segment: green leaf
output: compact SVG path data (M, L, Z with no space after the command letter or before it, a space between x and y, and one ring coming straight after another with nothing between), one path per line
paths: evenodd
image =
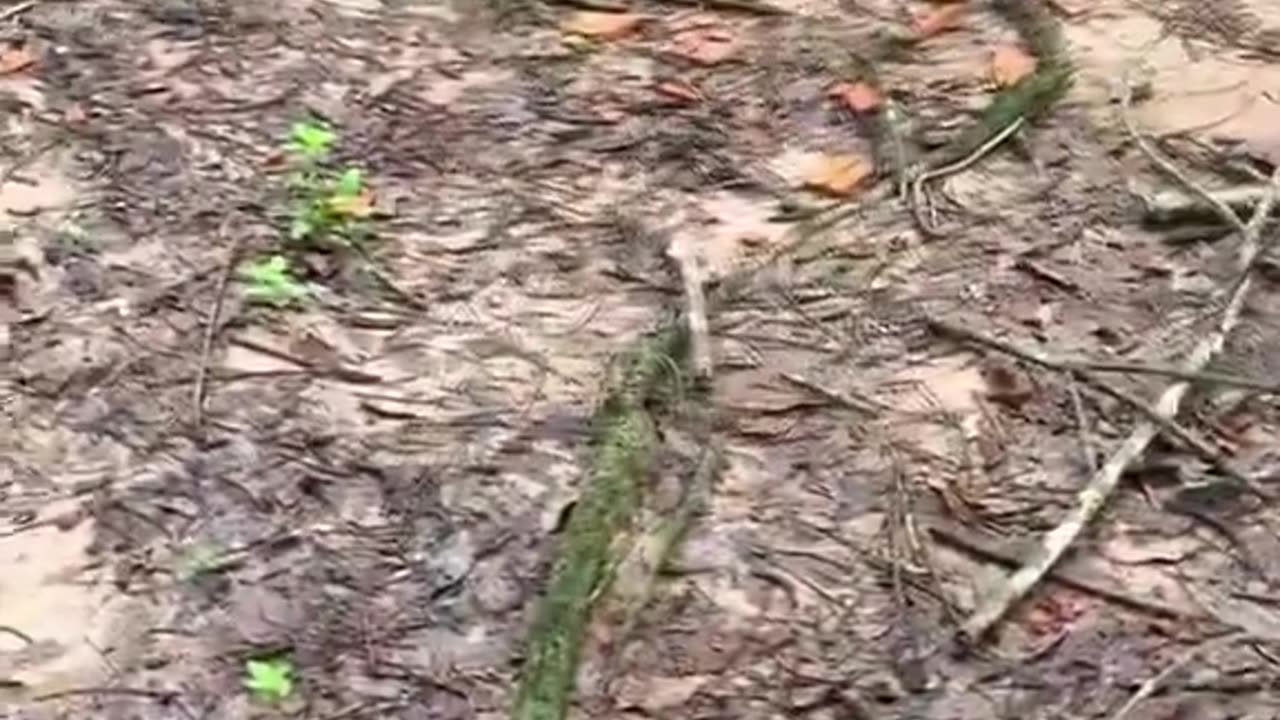
M307 159L312 160L321 158L328 153L336 139L336 134L325 125L314 121L301 121L296 123L291 127L289 135L289 148Z
M268 259L255 262L240 270L239 275L247 284L245 295L252 301L266 302L281 307L285 306L296 300L306 297L309 293L308 289L289 274L288 261L282 255L275 255Z
M294 669L292 663L285 657L275 657L259 660L250 659L245 662L245 676L243 680L244 687L258 699L269 701L278 701L286 699L292 694L293 688L292 674Z
M339 177L336 182L333 194L348 197L359 195L363 185L362 171L357 168L347 168Z

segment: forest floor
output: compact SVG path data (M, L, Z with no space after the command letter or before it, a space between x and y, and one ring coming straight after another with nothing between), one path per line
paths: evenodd
M0 710L2 718L495 718L511 716L536 614L595 462L589 447L617 360L689 306L672 247L697 260L711 294L731 277L742 285L709 301L710 391L685 396L708 412L709 435L682 428L680 401L640 473L643 502L631 530L682 505L706 444L719 450L707 495L653 590L624 614L595 614L585 632L570 716L582 718L1272 718L1280 709L1280 509L1263 499L1280 490L1280 260L1264 246L1278 228L1262 224L1260 258L1241 271L1242 236L1212 213L1153 219L1153 197L1187 188L1158 170L1134 133L1213 192L1265 194L1280 151L1280 14L1274 3L1077 0L1047 2L1076 74L1065 97L927 186L896 188L877 134L887 116L915 148L943 148L1035 61L1001 8L1023 1L774 0L775 15L750 2L644 2L601 10L526 0L5 0L0 7ZM1225 343L1154 440L1116 471L1117 485L1053 569L964 643L955 634L1079 503L1078 493L1137 428L1193 348L1224 327ZM308 147L343 181L300 219L295 174ZM875 60L876 84L856 75L850 58L893 35L902 52ZM807 209L838 200L842 212L820 232L802 219ZM1027 352L1095 364L1086 372L1036 366ZM1229 307L1249 274L1238 319Z

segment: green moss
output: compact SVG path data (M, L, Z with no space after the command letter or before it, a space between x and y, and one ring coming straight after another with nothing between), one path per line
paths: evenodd
M955 141L940 150L929 162L935 168L964 158L1020 117L1033 120L1041 116L1066 94L1072 83L1074 70L1067 54L1058 23L1042 0L994 0L993 7L1018 30L1020 37L1037 60L1036 71L996 95L984 110L980 118Z
M607 584L613 561L613 541L630 523L640 504L642 483L658 440L653 413L670 398L671 379L678 378L686 353L684 331L668 330L645 342L625 358L611 382L606 399L596 415L591 461L587 482L559 542L546 591L540 603L526 644L525 659L512 717L516 720L561 720L566 714L593 602Z

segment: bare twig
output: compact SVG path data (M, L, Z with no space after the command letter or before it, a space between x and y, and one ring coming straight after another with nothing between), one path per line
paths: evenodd
M1154 694L1164 682L1198 656L1206 652L1210 649L1221 645L1228 641L1234 642L1242 638L1239 633L1234 633L1230 635L1200 644L1188 650L1175 659L1158 673L1141 684L1124 704L1115 713L1111 715L1110 720L1123 720L1142 702Z
M1129 594L1118 587L1098 579L1089 578L1062 568L1052 568L1048 574L1048 578L1063 585L1154 616L1186 620L1207 618L1189 610L1166 604L1155 599ZM935 524L928 528L929 533L941 542L974 555L982 559L1017 568L1021 561L1018 553L1001 548L992 541L959 527L946 527Z
M1142 198L1144 206L1144 220L1150 223L1166 223L1182 221L1189 219L1204 219L1220 217L1220 211L1217 207L1207 204L1202 196L1177 190L1165 190ZM1266 195L1269 186L1263 183L1244 185L1223 190L1210 192L1209 196L1218 199L1223 204L1235 210L1245 211L1256 206Z
M1166 417L1154 406L1133 394L1104 382L1079 364L1054 359L981 334L973 330L938 319L930 318L926 321L934 331L1000 351L1044 368L1065 372L1100 393L1121 402L1139 412L1147 422L1154 424L1157 429L1196 453L1204 460L1228 477L1262 498L1269 499L1270 495L1252 480L1235 469L1223 453L1199 436L1181 425L1171 416ZM1199 376L1194 372L1184 371L1178 375Z
M789 11L758 0L662 0L669 3L683 5L692 5L715 10L721 10L738 11L767 16L783 16L793 14Z
M37 4L36 0L30 0L27 2L22 2L15 5L0 12L0 23L9 20L33 8Z
M624 3L611 0L550 0L554 4L559 4L587 10L603 12L625 12L629 7Z
M208 369L213 344L219 329L220 318L225 301L226 292L229 280L238 261L242 245L242 236L238 235L233 240L224 266L218 279L213 306L206 324L193 390L192 426L198 431L203 422L203 413L207 387ZM218 235L225 237L230 220L229 215L223 222Z
M961 172L975 164L1015 133L1025 124L1026 118L1020 115L985 142L980 145L966 156L952 163L923 172L911 182L910 206L918 228L927 236L936 237L938 233L930 220L925 217L923 207L927 201L925 190L926 183Z
M962 625L959 634L962 641L974 642L997 622L1055 566L1082 531L1105 505L1128 467L1140 457L1161 429L1161 425L1149 418L1138 425L1078 494L1076 504L1062 521L1042 538L1037 552L994 589ZM1264 220L1274 206L1280 187L1280 167L1272 176L1272 191L1257 207L1253 217L1247 225L1228 207L1188 179L1176 166L1151 152L1149 146L1136 131L1127 114L1132 90L1126 89L1122 112L1124 123L1136 141L1163 170L1178 179L1194 192L1205 195L1242 236L1238 262L1239 277L1227 294L1229 298L1216 329L1195 346L1182 365L1187 372L1200 372L1224 346L1227 338L1239 321L1253 276L1253 266L1261 251L1259 236ZM1168 421L1176 416L1190 387L1189 382L1179 381L1165 389L1155 405L1156 414Z
M1245 224L1231 207L1219 197L1214 195L1190 178L1170 160L1158 152L1145 137L1140 134L1133 123L1130 111L1133 96L1131 84L1126 77L1121 103L1121 119L1129 135L1138 148L1162 171L1214 209L1223 220L1231 225L1236 232L1245 235Z
M700 381L708 381L712 376L713 364L706 296L704 291L705 277L702 264L694 251L677 238L672 241L667 249L667 255L677 267L682 280L686 301L686 320L690 336L691 356L695 377Z

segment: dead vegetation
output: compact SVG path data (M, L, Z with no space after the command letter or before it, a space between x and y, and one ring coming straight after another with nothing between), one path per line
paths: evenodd
M0 411L0 493L0 698L23 717L784 717L1259 717L1274 713L1277 453L1276 116L1266 88L1280 73L1265 43L1280 17L1261 4L1225 3L1209 17L1175 4L1010 0L949 2L377 2L320 0L273 5L37 0L1 10L0 92L9 119L0 138Z

